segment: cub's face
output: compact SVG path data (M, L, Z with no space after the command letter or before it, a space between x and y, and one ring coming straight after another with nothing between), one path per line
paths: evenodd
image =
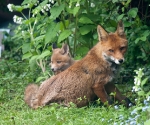
M51 64L50 62L51 69L54 73L55 74L56 74L63 71L69 67L70 66L70 62L71 58L68 54L62 54L61 49L59 48L56 49L55 50L54 48L53 53L51 57Z

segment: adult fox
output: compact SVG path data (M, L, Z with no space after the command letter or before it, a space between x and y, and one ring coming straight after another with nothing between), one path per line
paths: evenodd
M35 109L41 106L43 106L47 105L51 103L57 103L69 106L70 102L76 103L77 107L87 106L89 102L94 100L97 96L103 102L107 102L108 100L108 104L112 104L112 100L108 97L111 92L115 92L115 98L121 103L124 99L125 101L125 105L128 107L131 102L128 98L121 94L120 92L113 83L113 81L120 65L120 64L124 62L124 55L127 49L127 42L128 44L124 31L123 22L119 20L117 29L115 33L111 33L109 34L99 25L98 25L97 29L99 41L88 53L83 59L77 62L70 67L64 71L55 76L44 81L39 88L40 89L36 89L36 85L31 85L27 86L26 90L29 90L30 90L28 94L25 90L25 99L27 95L28 96L29 96L27 101L26 102L30 107Z

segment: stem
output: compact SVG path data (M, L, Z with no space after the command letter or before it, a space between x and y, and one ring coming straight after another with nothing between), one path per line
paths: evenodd
M78 19L77 16L78 18L78 13L76 14L75 27L74 40L73 53L73 58L76 51L76 48L77 44L76 46L77 42L77 34L76 36L77 32L77 23Z
M39 67L41 67L43 74L45 71L45 62L42 61L42 59L40 59L39 62L37 60L36 62Z
M61 17L60 18L64 27L64 29L67 29L65 22L65 18L63 14L64 13L61 13ZM69 47L69 51L70 49L71 51L69 43L69 38L65 39L67 40L67 43ZM61 5L61 4L60 0L57 0L58 4ZM72 56L72 52L70 51L71 56Z

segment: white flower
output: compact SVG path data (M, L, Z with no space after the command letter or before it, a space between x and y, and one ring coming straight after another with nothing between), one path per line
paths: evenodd
M116 104L114 107L116 110L119 109L119 108Z
M136 86L133 86L133 90L136 92L140 90L141 90L141 88Z
M92 2L90 6L93 8L95 7L95 4L93 3Z
M134 80L134 84L140 86L141 80L139 78L135 77Z
M44 9L41 9L42 13L45 13Z
M135 110L134 109L131 113L131 115L137 114L137 111Z
M42 7L45 9L48 7L46 6Z
M140 71L143 69L139 68L139 72Z
M71 5L69 5L69 8L71 8Z
M50 3L54 4L54 0L49 0Z
M37 24L37 20L36 19L34 23Z
M139 79L137 82L138 87L140 85L141 81Z
M14 14L13 21L18 24L22 24L22 22L23 18L21 17L19 17L15 15Z
M101 121L104 121L105 119L103 117Z
M129 103L129 107L133 106L132 105L132 103Z
M23 30L22 33L23 37L25 34Z
M150 101L150 96L148 96L147 99L147 101Z
M14 15L13 20L16 24L17 21L17 17L18 16Z
M7 7L9 10L9 11L13 12L13 6L15 5L11 4L8 4Z
M77 7L81 6L80 5L77 1L76 6Z
M142 108L142 111L146 111L149 107L150 106L146 106Z
M46 4L46 5L48 8L49 10L50 8L50 4Z
M38 10L35 10L34 14L37 14L38 12Z

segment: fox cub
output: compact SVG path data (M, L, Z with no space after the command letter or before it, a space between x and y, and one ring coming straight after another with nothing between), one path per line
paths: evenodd
M62 47L63 48L57 48L56 44L52 44L52 53L50 67L51 65L51 70L53 71L54 75L56 75L65 70L76 62L78 60L74 60L71 56L69 49L69 46L67 44L63 44ZM29 103L33 104L30 101L34 100L36 93L39 88L39 86L35 84L29 84L27 88L26 86L25 93L25 97L24 99L27 104L31 104Z
M52 49L51 64L50 62L51 69L55 75L65 70L76 62L71 56L71 55L69 51L69 47L67 44L63 44L62 47L63 48L57 48L56 44L54 44L52 45Z
M118 26L116 32L108 34L100 25L97 26L97 30L98 34L99 42L89 51L85 57L74 64L64 71L55 76L48 79L44 81L41 85L38 90L31 85L33 87L28 86L27 89L30 89L30 94L25 93L25 97L28 96L26 102L30 107L35 109L41 106L43 106L47 105L51 103L56 103L61 104L66 106L70 106L70 102L76 103L77 107L80 107L88 105L90 101L94 101L96 97L100 98L100 99L103 103L108 102L108 104L112 104L112 101L109 95L111 92L115 92L115 99L122 103L124 102L127 107L128 107L131 102L128 98L121 94L120 92L114 84L113 82L120 65L124 62L124 55L127 49L127 44L128 44L124 31L124 29L122 21L119 21Z

